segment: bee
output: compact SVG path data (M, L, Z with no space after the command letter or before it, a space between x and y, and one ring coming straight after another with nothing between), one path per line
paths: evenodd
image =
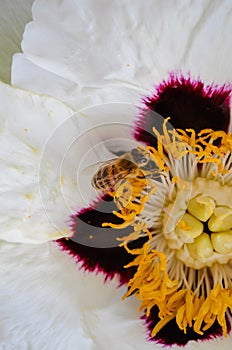
M155 174L157 175L157 167L155 163L150 156L150 152L145 149L146 148L137 147L117 158L109 160L103 163L96 172L93 176L91 181L92 185L95 189L104 191L105 192L113 192L119 182L127 177L134 178L154 178Z

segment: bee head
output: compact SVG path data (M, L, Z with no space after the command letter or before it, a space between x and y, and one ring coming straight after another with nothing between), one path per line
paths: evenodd
M135 149L132 149L131 153L134 160L137 165L143 167L141 166L146 166L147 162L148 164L149 158L149 154L138 148L133 148Z
M139 148L133 148L131 152L133 158L136 164L143 170L151 172L157 170L157 167L153 160L151 160L149 152Z

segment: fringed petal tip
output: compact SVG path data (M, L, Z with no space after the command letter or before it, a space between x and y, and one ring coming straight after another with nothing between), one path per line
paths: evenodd
M226 84L219 86L214 84L210 85L205 85L200 79L196 80L192 79L190 75L186 78L181 74L170 73L168 81L164 80L156 89L153 95L149 97L145 97L142 101L143 105L140 110L140 114L136 122L134 134L135 139L141 142L144 142L149 145L156 145L156 139L153 134L152 129L154 126L159 129L154 111L164 118L171 117L170 122L173 127L182 129L191 128L198 132L203 129L210 128L216 130L222 130L227 131L230 123L230 100L232 88L232 84Z
M57 242L64 251L66 251L73 256L83 269L90 272L101 273L105 274L105 280L109 280L116 276L119 278L119 286L126 284L135 273L135 268L130 268L126 269L123 267L133 260L133 256L126 251L124 247L119 247L119 242L117 241L117 237L128 235L130 228L116 230L108 227L102 227L102 222L111 222L118 223L119 219L111 212L116 209L114 204L110 196L104 196L97 201L93 202L91 206L83 209L71 217L71 228L73 233L72 237L59 239ZM145 240L139 240L130 244L130 248L135 248L143 244Z
M159 320L158 313L158 308L153 307L148 318L145 314L141 317L144 321L148 331L148 340L153 342L167 346L180 346L184 347L189 341L193 341L202 342L218 338L223 337L222 329L216 320L212 327L205 331L203 335L200 335L194 332L193 328L187 328L186 334L181 330L179 328L177 324L175 319L172 320L167 324L157 333L155 337L152 338L151 335L152 331ZM228 334L231 332L231 315L227 317L227 328Z

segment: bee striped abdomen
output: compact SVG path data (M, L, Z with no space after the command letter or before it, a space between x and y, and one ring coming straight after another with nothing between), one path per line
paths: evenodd
M123 179L135 169L137 167L129 160L121 158L118 159L110 160L102 165L92 178L92 186L97 189L106 192L110 192L114 191L119 181Z

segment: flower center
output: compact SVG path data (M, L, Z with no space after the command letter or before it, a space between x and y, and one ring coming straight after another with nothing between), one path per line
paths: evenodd
M102 225L117 228L131 226L131 233L122 239L122 244L129 253L136 256L134 260L125 267L135 266L137 271L128 284L129 289L125 296L135 294L142 303L148 317L152 308L158 307L160 320L151 333L153 338L162 327L174 318L180 329L186 332L188 327L193 327L194 331L201 334L213 325L216 319L221 326L225 337L227 333L226 314L228 308L232 311L232 205L231 201L232 195L232 135L223 131L203 130L196 135L194 130L166 130L167 119L163 126L163 135L153 128L157 141L157 147L140 147L140 152L149 155L146 162L135 167L124 178L116 177L121 180L111 189L107 188L106 192L112 196L119 210L113 214L124 220L122 224L105 223ZM130 250L126 244L141 237L147 237L147 242L139 249Z
M218 182L213 180L208 180L198 176L191 184L188 191L183 191L177 196L176 200L165 209L165 213L163 221L163 233L170 249L175 249L177 258L183 262L187 266L197 269L207 266L211 266L217 262L225 265L232 257L232 205L231 201L232 195L232 187L227 185L222 185ZM186 210L182 209L183 202L186 203ZM180 195L183 198L179 200Z

